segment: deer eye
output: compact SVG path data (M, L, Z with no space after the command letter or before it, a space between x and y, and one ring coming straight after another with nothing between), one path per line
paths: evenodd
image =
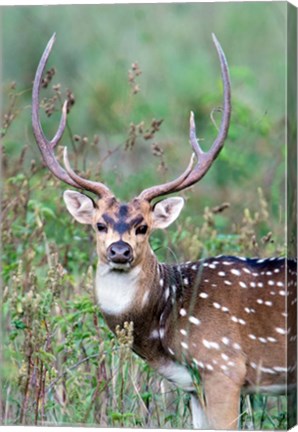
M147 231L148 227L147 225L140 225L140 226L136 228L136 232L137 236L138 234L145 235Z
M97 223L97 228L99 232L107 232L107 226L105 224L101 223Z

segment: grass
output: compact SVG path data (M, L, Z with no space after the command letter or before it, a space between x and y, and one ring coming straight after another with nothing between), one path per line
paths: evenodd
M74 99L63 143L69 142L72 164L87 176L107 182L122 200L130 199L145 187L173 177L185 167L189 157L187 138L188 110L193 109L196 114L203 146L207 148L216 133L209 120L210 111L221 102L221 87L216 57L210 42L210 27L214 28L228 54L233 85L233 116L228 143L205 180L197 187L183 194L187 202L185 211L173 228L157 234L150 240L159 260L174 262L221 254L228 254L266 257L285 253L284 235L283 104L278 103L283 81L282 39L280 35L272 42L271 24L283 18L283 9L278 5L254 5L231 6L177 5L102 7L15 8L5 11L4 30L4 54L5 58L1 136L2 140L4 184L2 194L2 268L3 290L2 317L2 424L45 425L69 424L126 427L153 427L182 428L191 427L188 396L153 372L144 362L130 351L131 327L120 329L116 337L108 330L94 299L93 277L96 261L92 233L88 228L74 223L66 211L61 198L64 188L42 165L32 137L30 122L30 102L31 84L37 60L46 42L35 36L42 27L50 34L56 29L58 38L49 66L55 65L57 71L43 96L42 108L50 117L43 115L43 124L50 137L57 126L62 99L67 95ZM286 398L263 397L257 395L242 397L241 426L245 429L286 429ZM25 50L10 29L25 27L28 23L36 25ZM269 77L262 49L273 50L276 66ZM263 49L255 40L259 26L263 29ZM110 32L111 27L122 30L121 37ZM239 46L235 50L230 42L238 38ZM16 54L13 60L9 54L13 43ZM73 52L73 39L81 60ZM24 67L20 68L15 58L23 60ZM243 28L249 32L245 38L241 37ZM67 80L67 89L59 80ZM61 147L56 152L61 158ZM190 28L185 32L186 21Z

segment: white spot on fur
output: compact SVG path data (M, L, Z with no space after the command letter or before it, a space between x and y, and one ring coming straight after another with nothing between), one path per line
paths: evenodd
M224 284L227 285L231 286L232 284L230 281L226 280L225 279Z
M287 373L288 369L285 367L274 366L274 368L273 366L274 371L283 373Z
M228 346L230 342L229 338L225 337L221 337L223 338L221 339L224 345Z
M188 335L187 334L187 331L184 329L180 329L180 333L184 336Z
M221 308L221 305L219 303L215 302L213 302L213 304L214 308L219 309Z
M247 258L242 256L238 256L237 258L242 261L247 261Z
M184 342L181 342L181 344L182 348L187 349L188 349L188 344Z
M159 331L156 329L154 329L150 334L150 339L159 339Z
M208 349L214 349L219 350L220 348L219 344L217 342L209 341L205 339L203 339L203 341L202 341L204 346Z
M201 321L197 318L193 316L190 316L189 318L189 322L197 326L199 326L201 323Z
M261 372L272 374L273 374L277 373L273 370L274 369L263 367L258 368L262 371Z
M241 346L237 343L233 343L233 348L236 350L241 350Z
M225 272L221 271L220 272L219 270L218 275L223 277L227 274Z
M196 360L198 359L193 358L193 362L199 367L203 369L205 368L205 366L203 362Z
M235 275L240 276L241 274L240 270L236 269L231 269L231 273Z
M202 292L198 295L202 298L208 298L208 294L204 292Z
M165 291L164 295L166 300L168 299L170 292L169 286Z
M244 282L240 281L239 284L242 288L247 288L247 286Z
M277 327L275 330L276 330L276 332L282 335L286 335L287 333L287 331L285 329Z
M181 316L186 316L187 314L186 310L183 308L181 308L179 313L180 313Z
M142 300L142 307L144 307L148 300L149 294L149 290L147 290L144 294Z
M228 361L229 360L229 356L224 353L221 353L221 356L224 361Z

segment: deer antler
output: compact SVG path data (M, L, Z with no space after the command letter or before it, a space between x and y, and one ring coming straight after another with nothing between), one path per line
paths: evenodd
M39 114L39 96L43 73L55 40L55 35L54 33L47 45L41 58L35 76L32 95L32 123L34 135L44 161L46 165L55 176L59 179L73 187L86 190L94 193L102 197L112 195L109 189L103 184L99 182L94 182L83 178L76 174L70 167L66 151L64 155L65 166L66 170L64 170L55 157L54 150L55 147L61 139L66 125L67 111L67 101L63 103L62 113L58 129L55 135L50 142L45 136L41 126Z
M197 160L196 165L192 169L192 163L190 163L184 173L175 180L161 185L154 186L144 190L137 198L151 201L159 196L169 194L180 191L189 187L197 182L206 174L213 162L219 154L223 146L228 133L231 113L231 93L228 66L224 53L217 39L213 33L212 36L219 57L224 90L223 105L223 113L220 128L216 139L208 152L204 152L199 145L199 141L196 137L196 131L193 111L190 115L190 142Z

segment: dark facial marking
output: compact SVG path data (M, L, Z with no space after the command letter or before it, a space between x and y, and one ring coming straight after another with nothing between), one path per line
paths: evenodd
M129 208L128 207L126 204L121 204L119 210L119 217L120 219L124 218L125 219L127 217Z
M117 202L117 199L115 197L111 197L111 199L110 197L107 203L107 207L110 208Z
M115 224L114 219L107 214L103 214L102 217L106 223L112 226Z
M123 234L127 231L128 231L133 227L139 224L143 221L143 216L139 215L127 222L125 217L121 218L116 222L114 224L114 228L119 234Z
M144 219L142 215L138 215L131 220L132 221L127 221L127 216L129 212L129 209L127 205L124 204L120 206L118 214L119 218L116 222L110 215L106 214L106 213L102 215L103 220L109 225L111 226L113 230L114 230L121 235L128 231L133 227L141 223Z
M130 225L124 221L120 220L114 224L114 230L120 234L123 234L130 229Z
M140 224L144 219L142 215L139 215L135 217L135 218L130 221L129 222L130 227L136 226Z

